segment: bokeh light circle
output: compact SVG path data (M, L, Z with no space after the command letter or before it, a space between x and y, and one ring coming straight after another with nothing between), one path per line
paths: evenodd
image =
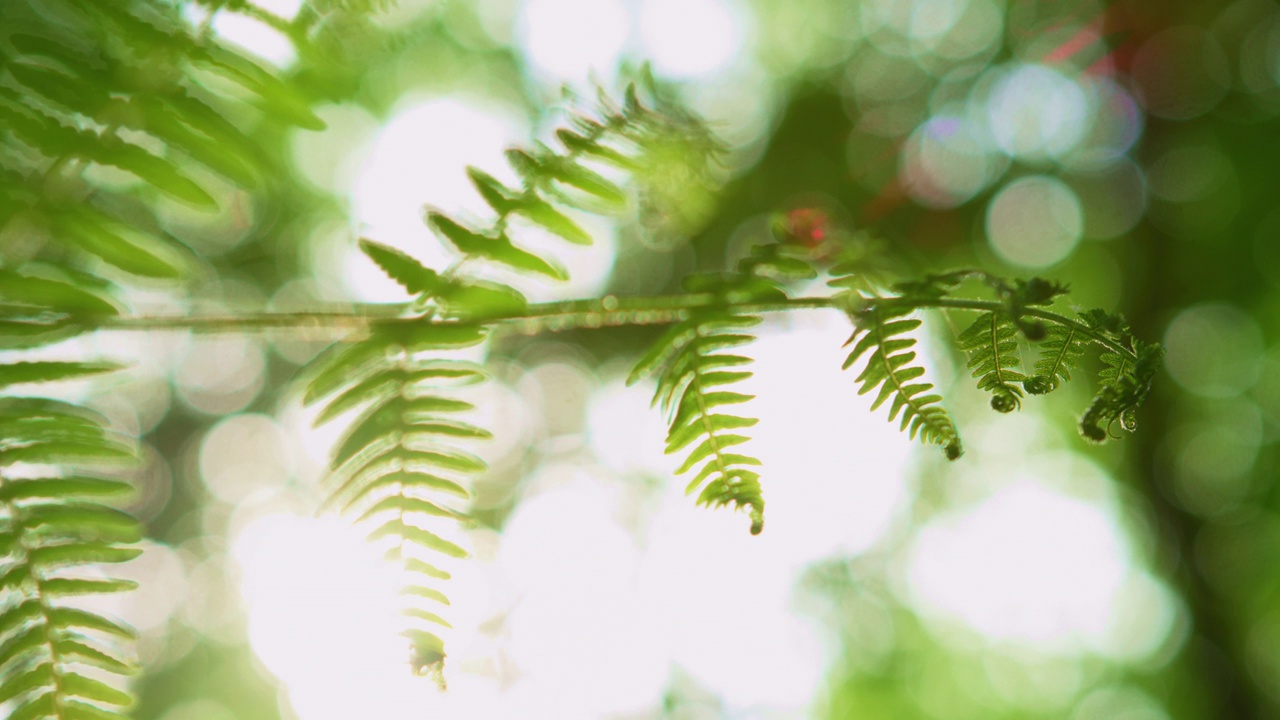
M1064 260L1075 248L1083 234L1083 214L1079 200L1074 191L1060 180L1046 176L1029 176L1007 183L992 200L986 212L986 232L992 248L1005 260L1016 265L1032 268L1046 267Z
M989 138L965 118L957 115L938 115L923 123L907 141L901 156L901 178L908 193L923 205L942 208L955 207L967 201L988 185L1007 165L1007 160L992 151Z
M1003 70L1003 74L995 81L986 100L986 111L995 141L1002 150L1013 157L1028 161L1039 161L1064 157L1081 142L1090 126L1091 106L1088 96L1078 82L1051 68L1040 64L1022 64Z
M1235 396L1252 386L1257 379L1261 369L1263 346L1262 334L1256 322L1237 306L1223 303L1207 303L1190 307L1178 314L1168 326L1164 338L1166 351L1165 366L1169 374L1187 391L1206 397L1223 398Z
M736 54L741 44L740 22L730 6L722 0L646 0L640 9L639 28L645 56L651 58L656 70L666 76L677 77L692 77L709 74L725 66Z
M583 82L591 71L608 72L613 70L630 34L630 16L621 0L530 0L524 6L520 20L521 33L526 52L536 67L556 79Z

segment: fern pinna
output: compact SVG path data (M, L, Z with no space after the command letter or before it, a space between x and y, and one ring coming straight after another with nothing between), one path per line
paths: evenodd
M439 677L446 653L438 629L449 625L441 610L449 602L439 583L450 576L431 559L438 556L465 557L465 549L442 536L441 526L467 522L468 476L485 470L483 459L455 446L460 442L487 439L489 432L457 418L473 408L450 394L454 388L486 379L480 364L440 355L480 345L488 335L484 320L519 315L528 305L524 296L508 284L478 278L470 271L485 266L562 281L568 274L559 263L521 247L512 236L511 221L518 216L574 244L591 244L592 238L562 207L566 205L594 209L618 208L628 202L627 192L589 165L588 160L626 171L645 164L639 159L668 133L690 129L693 119L642 104L632 88L620 108L602 97L596 117L575 116L571 127L556 132L562 151L540 143L531 150L511 150L506 154L521 181L518 187L507 186L481 169L469 168L467 176L495 215L481 228L434 210L427 213L427 223L458 255L444 270L428 269L406 252L366 239L359 244L364 253L414 297L408 316L375 324L364 339L337 347L314 363L305 403L328 401L315 420L318 425L350 413L357 413L333 453L329 506L375 523L370 539L395 541L387 554L417 578L404 591L416 601L405 613L415 625L404 632L411 642L414 665Z

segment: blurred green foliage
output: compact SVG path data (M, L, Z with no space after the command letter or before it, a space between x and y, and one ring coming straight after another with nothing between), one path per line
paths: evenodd
M687 273L724 268L769 234L770 221L816 210L842 233L883 236L892 262L916 275L975 265L1001 275L1040 274L1072 287L1071 303L1123 312L1135 336L1166 344L1168 365L1137 417L1107 417L1140 428L1131 441L1093 449L1077 440L1072 415L1089 400L1070 387L1046 399L1016 397L1008 378L982 380L1049 428L1047 445L1092 456L1102 468L1142 564L1170 590L1171 627L1147 653L1051 653L937 621L903 591L901 577L919 529L972 501L947 486L961 481L925 460L907 527L897 527L867 553L811 567L795 596L833 637L835 661L813 715L832 718L1280 718L1280 497L1274 482L1280 408L1280 358L1275 347L1280 248L1275 129L1280 107L1280 9L1273 3L881 0L737 3L751 30L732 69L668 86L734 140L717 178L684 176L659 157L645 164L653 190L635 221L620 227L616 261L603 291L621 295L675 291ZM341 184L318 183L301 148L317 136L334 156L350 152L415 96L482 97L544 131L566 105L521 38L522 2L305 2L289 19L245 2L12 0L0 4L0 277L6 350L47 345L79 333L72 317L137 312L182 316L350 305L335 245L354 248L352 201ZM206 486L197 445L229 414L277 415L286 401L277 393L332 335L254 337L232 347L196 345L186 356L250 368L224 383L202 386L163 365L184 352L160 343L145 346L151 376L104 383L96 401L117 430L140 437L139 491L128 507L155 543L175 549L205 579L169 592L209 594L189 603L235 606L223 537L237 505ZM273 687L245 642L242 616L172 620L145 631L135 718L281 717ZM541 357L570 357L594 370L640 354L659 332L632 328L502 338L494 352L515 375ZM477 484L477 519L499 529L518 503L521 476L538 464L541 449L515 451ZM278 30L296 56L279 68L222 39L216 18L245 16ZM676 718L738 717L695 679L675 673L660 716ZM528 205L528 219L571 241L581 236L573 220ZM960 424L985 429L985 398L957 408ZM980 430L965 461L1001 446ZM942 360L942 376L964 374L963 359ZM444 234L466 243L465 228L445 225ZM582 186L605 202L611 185ZM678 160L687 147L658 148Z

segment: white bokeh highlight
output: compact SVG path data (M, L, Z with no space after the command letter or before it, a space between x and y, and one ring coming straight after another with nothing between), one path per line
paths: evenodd
M629 39L631 28L631 19L626 6L621 0L528 0L521 11L518 30L523 48L536 69L553 81L584 82L592 72L607 76L614 71Z
M644 57L650 58L659 75L676 78L691 78L710 74L725 67L738 53L743 41L742 14L725 0L645 0L639 10L639 27Z
M912 599L929 614L955 619L991 639L1024 643L1045 651L1074 653L1103 645L1112 627L1111 620L1131 574L1129 548L1113 514L1104 506L1071 496L1028 478L1007 485L971 508L953 511L933 520L918 534L907 569Z

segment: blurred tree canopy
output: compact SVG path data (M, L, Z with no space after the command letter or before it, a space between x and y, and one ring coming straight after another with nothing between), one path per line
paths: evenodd
M832 507L843 512L864 479L904 493L867 542L833 541L761 587L715 571L722 554L679 556L748 609L723 621L738 663L724 673L790 683L783 641L753 625L751 594L779 595L779 607L815 625L815 680L751 695L692 660L594 659L655 680L631 705L565 700L564 717L725 718L1280 718L1280 495L1273 480L1280 419L1279 315L1280 5L1271 0L1216 3L1070 0L299 0L5 0L0 15L0 499L4 504L0 704L15 717L129 717L192 720L507 712L465 703L479 676L498 690L533 686L541 656L520 649L519 602L476 619L457 596L450 607L488 639L458 645L453 705L324 706L317 692L358 662L356 623L262 641L299 603L278 614L252 561L293 539L337 555L323 535L270 535L262 517L314 514L336 431L313 431L299 400L348 318L464 317L461 308L603 297L597 318L498 334L486 345L489 389L471 398L496 437L479 455L468 507L423 510L474 519L478 558L504 557L541 500L585 471L619 496L616 525L577 514L547 522L584 528L555 548L609 547L615 531L657 557L670 468L611 466L595 434L627 371L676 319L731 337L738 321L692 306L619 328L598 320L627 297L683 294L691 274L724 296L774 282L787 258L751 256L753 246L781 240L811 265L870 247L898 279L973 267L1002 278L1042 277L1071 288L1056 311L1101 307L1123 315L1134 337L1165 345L1164 364L1138 413L1101 425L1125 440L1093 446L1076 431L1093 379L1041 398L1017 390L1017 417L992 413L955 346L973 316L930 311L921 356L963 434L968 454L950 464L937 451L903 460L842 456ZM517 246L484 257L526 273L558 274L557 256L574 279L552 291L512 276L447 266L445 240L466 256L475 237L506 237L509 219ZM793 477L826 475L855 426L824 427L817 408L791 441L808 445ZM705 502L760 510L745 463L711 475ZM677 338L653 366L674 413L691 402L679 373L693 346ZM301 597L348 612L333 588L377 585L356 573L326 585L287 575ZM572 146L597 140L591 118L636 154L615 158ZM56 463L88 469L57 488L36 491L40 466ZM334 675L289 675L289 649L334 665ZM853 375L820 393L866 414ZM42 599L123 589L136 579L142 590L66 607ZM804 356L800 321L760 326ZM119 573L63 577L65 567L119 562ZM475 359L462 350L443 374L465 379ZM626 441L648 448L639 419L625 415ZM430 641L409 660L415 671L438 664ZM590 674L555 687L594 698ZM515 699L523 717L558 716L547 706ZM413 305L427 286L458 300ZM442 433L467 436L471 426L431 420ZM712 545L758 563L751 545ZM1079 375L1106 373L1108 365L1088 357ZM638 78L643 97L630 105L622 88ZM506 169L502 149L533 148ZM607 214L615 186L637 187ZM827 532L811 496L812 534Z

